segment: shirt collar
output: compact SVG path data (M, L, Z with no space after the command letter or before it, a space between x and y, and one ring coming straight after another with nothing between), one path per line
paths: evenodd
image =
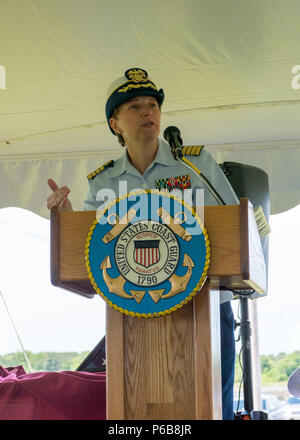
M148 170L156 163L158 163L166 167L172 165L178 165L178 162L174 158L171 152L169 144L161 138L158 138L159 142L158 150L155 158L153 162L149 165ZM116 159L114 168L112 169L111 176L116 177L121 175L125 172L135 175L141 175L131 163L128 158L127 149L125 149L121 156L117 159Z
M178 165L178 162L174 158L171 152L171 151L170 147L168 143L162 139L159 138L159 147L155 158L153 163L159 163L165 166L176 165Z
M111 170L111 173L110 173L112 177L117 177L126 172L129 161L127 157L127 152L126 148L125 148L121 156L115 160L115 162L114 166Z

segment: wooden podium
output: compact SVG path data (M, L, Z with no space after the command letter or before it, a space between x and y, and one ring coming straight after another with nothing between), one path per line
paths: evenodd
M252 206L247 199L241 199L240 205L208 207L204 207L204 224L207 230L211 246L211 263L207 281L199 293L184 307L166 316L157 318L138 318L125 315L106 305L106 327L107 419L124 420L148 419L153 420L209 420L222 418L220 349L219 287L240 290L249 290L254 289L259 293L264 294L266 286L266 273L265 264ZM58 212L55 207L51 211L51 282L55 285L91 298L96 293L89 280L85 264L85 247L87 235L95 217L95 211L77 212Z

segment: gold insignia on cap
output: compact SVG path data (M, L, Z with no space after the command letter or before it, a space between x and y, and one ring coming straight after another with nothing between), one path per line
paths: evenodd
M151 82L147 82L149 83L135 84L127 83L124 87L119 89L118 92L119 93L125 93L133 89L146 88L151 88L157 91L157 89L153 83Z
M134 68L130 69L125 72L125 76L131 81L136 82L134 83L146 82L148 77L148 75L146 71L142 69L141 69Z

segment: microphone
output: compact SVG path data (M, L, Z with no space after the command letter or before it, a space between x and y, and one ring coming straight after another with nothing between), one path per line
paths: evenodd
M198 168L184 157L183 158L182 148L183 144L180 131L177 127L173 126L168 126L165 130L163 134L164 138L169 144L171 148L171 151L175 159L180 162L196 174L203 184L210 192L214 197L219 204L220 205L227 205L224 201L213 186L206 177L202 174Z
M183 142L182 142L180 130L176 127L174 126L170 126L165 129L163 134L164 138L169 144L171 148L171 151L173 155L176 160L181 159L183 155L182 152L182 146Z

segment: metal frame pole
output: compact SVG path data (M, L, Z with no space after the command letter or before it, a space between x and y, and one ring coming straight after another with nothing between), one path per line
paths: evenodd
M244 409L250 414L253 409L253 395L252 372L251 347L251 328L249 319L248 298L241 296L240 299L241 314L240 331L242 350L243 376L244 405Z

